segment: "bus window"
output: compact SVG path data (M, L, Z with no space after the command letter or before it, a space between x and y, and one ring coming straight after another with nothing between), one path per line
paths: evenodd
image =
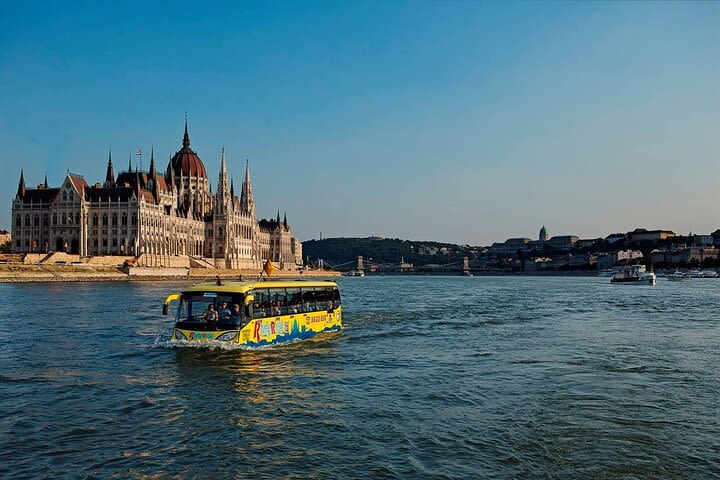
M288 314L293 315L302 312L302 300L301 293L299 288L286 288L287 296L287 304Z
M333 296L331 288L318 288L316 291L316 302L319 310L328 310L333 308L332 298Z
M271 298L272 306L271 316L279 316L286 313L286 296L285 289L279 288L281 289L270 289Z
M256 289L254 293L253 318L260 318L270 316L270 311L271 305L270 294L267 289Z
M312 312L316 310L315 297L315 293L312 287L303 287L301 293L302 300L303 304L303 312L307 313Z
M335 286L332 290L332 295L333 307L336 308L341 306L341 302L339 289Z

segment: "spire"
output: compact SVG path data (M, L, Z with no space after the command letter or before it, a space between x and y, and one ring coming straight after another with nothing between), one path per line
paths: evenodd
M151 157L149 173L149 176L154 182L156 173L155 170L154 151L154 147L155 146L151 147Z
M128 172L132 172L132 155L129 155Z
M278 209L277 213L277 217L276 221L278 228L280 225L280 214Z
M250 177L249 164L249 160L246 160L246 165L245 178L241 188L241 193L240 200L241 210L243 213L251 215L254 214L254 201Z
M48 185L47 175L46 173L44 179L44 183L43 185L45 189L49 188Z
M169 178L170 191L173 192L175 191L175 175L174 170L171 166L170 171L170 180Z
M24 178L24 172L22 168L21 170L21 175L19 181L17 194L22 197L25 196L26 190Z
M188 131L188 125L187 116L186 114L185 121L185 127L183 141L183 148L189 148L190 146L190 141Z
M287 230L288 230L287 216L285 211L284 213L284 217L283 221L284 229Z
M115 183L115 179L112 161L111 154L111 150L109 150L108 161L107 169L106 174L105 186L108 187L114 184Z
M224 147L223 146L221 156L221 166L218 180L217 195L218 202L216 203L218 212L224 212L230 197L226 164Z
M230 193L231 199L233 199L235 195L234 192L234 181L232 177L231 176L230 183Z
M136 178L136 186L135 184L136 193L139 201L141 194L141 190L140 175L136 168L135 174Z

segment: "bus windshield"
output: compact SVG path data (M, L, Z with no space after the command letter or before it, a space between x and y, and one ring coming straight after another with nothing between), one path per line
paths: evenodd
M214 292L189 292L181 294L176 321L178 327L199 330L224 330L241 328L247 322L244 313L244 294L238 293Z

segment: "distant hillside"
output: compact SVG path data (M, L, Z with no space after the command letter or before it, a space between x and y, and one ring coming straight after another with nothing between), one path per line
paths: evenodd
M444 264L462 260L464 256L472 257L475 252L475 247L460 246L454 244L424 241L412 241L397 239L388 239L376 237L368 237L364 238L334 238L319 240L312 240L303 242L303 255L310 258L312 262L322 259L327 262L336 265L356 260L358 256L363 256L365 260L377 263L389 263L398 264L402 259L417 266L432 264Z

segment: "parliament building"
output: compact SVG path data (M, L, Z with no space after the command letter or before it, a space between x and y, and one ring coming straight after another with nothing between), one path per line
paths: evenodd
M17 194L12 205L12 246L15 253L41 253L64 252L85 257L115 255L135 257L138 265L151 266L171 266L183 257L191 260L191 266L258 270L266 259L272 260L279 268L293 269L302 264L302 245L293 235L286 217L281 221L279 210L276 219L257 220L248 162L245 167L244 177L239 197L235 194L233 181L229 180L223 148L217 187L214 194L203 162L191 147L186 120L182 147L170 160L164 173L157 170L153 152L148 172L130 166L116 176L110 153L105 181L90 186L82 176L68 173L60 187L50 188L46 180L35 188L27 188L21 171Z

